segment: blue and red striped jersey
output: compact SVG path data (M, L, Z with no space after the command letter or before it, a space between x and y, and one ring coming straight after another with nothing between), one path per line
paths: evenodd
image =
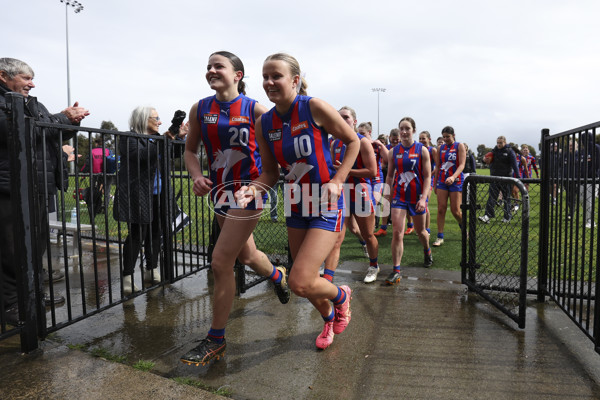
M255 137L255 125L254 110L256 101L241 94L231 102L220 102L213 96L200 100L198 106L197 117L201 127L201 139L206 150L210 174L210 178L213 183L213 187L234 181L250 181L257 178L261 171L261 162ZM235 187L230 189L235 191L240 188L241 183L236 183Z
M328 134L324 128L318 126L313 119L309 106L310 96L297 95L286 115L279 114L275 107L261 116L262 133L275 158L281 167L285 176L286 183L297 183L303 189L303 184L317 184L318 187L330 181L336 172L332 162L329 146ZM297 204L292 204L292 211L298 211ZM343 207L343 197L341 195L339 204ZM338 209L337 205L330 205L330 209Z
M418 142L414 142L410 147L406 148L401 144L393 148L393 158L395 170L395 178L393 183L392 202L417 203L423 193L422 144Z
M439 171L438 182L445 182L446 179L451 176L455 173L457 168L460 163L459 150L459 142L455 142L449 146L445 143L440 146L439 155L440 162ZM464 180L464 176L462 171L459 176L455 179L454 184L462 184Z

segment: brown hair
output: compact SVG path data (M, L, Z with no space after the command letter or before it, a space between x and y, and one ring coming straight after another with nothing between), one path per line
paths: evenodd
M212 55L219 55L224 57L228 59L231 63L235 72L240 71L243 73L242 78L238 83L238 92L245 95L246 94L245 89L245 82L243 82L243 78L245 77L245 73L244 66L242 62L239 57L232 53L225 51L219 51L211 54Z

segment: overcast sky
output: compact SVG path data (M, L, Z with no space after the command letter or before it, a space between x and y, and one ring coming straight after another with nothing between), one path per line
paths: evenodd
M247 95L272 108L262 88L262 61L270 54L282 51L296 56L309 84L309 95L321 98L337 108L347 104L356 109L359 122L372 121L375 133L388 133L404 115L415 118L418 131L429 130L435 140L445 125L453 125L459 142L466 142L473 148L482 143L492 148L498 135L505 135L510 142L532 144L537 151L541 128L549 128L553 134L600 120L599 78L600 64L600 0L558 1L551 0L357 1L306 0L297 2L254 0L200 1L82 0L84 10L77 14L68 9L71 99L92 111L82 125L98 128L103 120L110 120L121 130L128 130L128 116L137 105L156 106L166 129L175 109L188 110L196 100L213 94L204 77L208 57L213 51L228 50L240 56L246 68ZM1 56L23 59L34 68L36 88L31 92L52 111L60 111L67 105L67 81L65 24L65 5L58 0L22 0L3 3ZM386 88L384 93L378 95L371 88Z

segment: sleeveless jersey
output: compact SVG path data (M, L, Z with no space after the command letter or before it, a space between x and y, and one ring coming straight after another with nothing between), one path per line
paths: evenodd
M428 146L427 149L429 152L430 157L431 173L431 185L433 189L434 180L434 176L433 172L435 168L435 160L432 153L434 148L433 146Z
M256 101L241 94L231 102L220 102L213 96L200 100L198 106L197 117L201 127L201 138L206 150L211 181L213 182L213 188L218 187L236 192L242 184L238 181L248 182L259 177L261 170L261 162L255 137L255 125L254 110ZM213 193L213 202L221 191L216 189ZM226 184L236 180L235 184Z
M528 174L529 177L532 177L532 167L535 171L537 176L539 174L536 159L535 157L530 154L526 157L527 162L527 166Z
M309 102L310 96L297 95L286 115L279 114L275 107L261 116L262 133L276 160L282 168L287 184L299 184L299 192L294 193L294 196L302 196L302 191L309 190L302 198L320 198L320 187L331 180L336 171L333 165L329 148L328 134L324 128L318 126L315 122L310 111ZM343 209L343 196L341 196L336 204L328 204L328 210ZM300 212L299 204L291 204L291 211ZM311 213L314 212L314 204L311 203ZM313 188L319 192L313 193Z
M459 142L455 142L449 146L445 143L440 146L439 154L440 164L438 182L444 183L448 177L452 176L456 171L457 167L460 163L459 154ZM463 183L464 177L462 171L456 179L453 184L459 185Z
M380 148L378 145L372 144L373 149L375 154L377 169L377 173L375 177L371 179L372 186L373 185L375 185L384 181L382 166L382 157Z
M527 164L522 162L522 156L516 154L516 157L518 169L518 173L519 174L515 173L512 175L516 178L527 178L528 176Z
M348 194L350 197L349 201L354 201L357 199L356 195L355 188L360 187L360 192L368 194L366 190L366 186L371 184L371 178L348 176L347 182L351 184ZM334 161L342 162L345 156L346 146L340 139L333 140L332 149ZM360 152L359 153L352 169L359 169L366 168ZM357 132L360 141L361 140L366 137Z
M395 168L395 178L393 184L393 189L392 204L396 204L402 202L414 204L418 202L423 191L422 151L423 145L418 142L414 142L408 149L401 144L393 148L393 160Z

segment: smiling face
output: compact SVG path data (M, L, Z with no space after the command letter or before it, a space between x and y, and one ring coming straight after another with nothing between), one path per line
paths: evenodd
M158 134L159 132L159 127L162 123L160 120L158 113L155 109L153 109L150 114L150 116L148 120L147 133L151 135Z
M35 87L33 80L33 76L29 74L25 73L21 73L17 74L11 78L6 72L2 71L0 73L0 80L7 86L10 91L22 94L26 97L28 96L31 89Z
M405 147L406 147L410 145L415 141L413 139L414 129L410 121L406 120L402 120L399 124L400 136L400 140Z
M276 104L291 104L297 95L296 88L300 79L298 75L292 76L290 67L287 63L281 60L267 60L263 65L263 87L269 100Z
M207 66L206 79L211 89L222 92L228 90L237 88L237 84L243 77L243 71L235 71L233 65L229 59L219 54L212 54L209 59Z
M419 136L419 142L428 147L430 146L430 138L425 133L421 133Z
M453 144L455 140L455 136L452 134L448 132L444 132L442 135L444 143L448 145L449 146Z

